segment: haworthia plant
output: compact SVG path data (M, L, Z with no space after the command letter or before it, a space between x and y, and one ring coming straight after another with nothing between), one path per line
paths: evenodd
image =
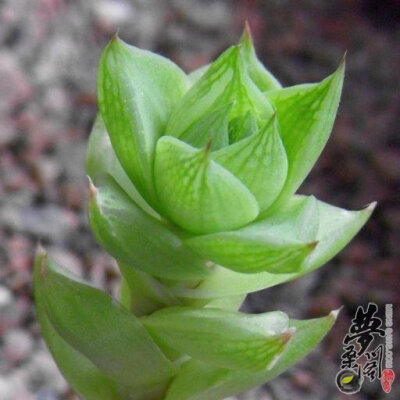
M156 54L128 45L116 36L107 45L101 58L98 77L98 98L99 110L89 142L86 165L90 183L89 218L95 237L118 262L122 278L119 300L85 282L53 262L42 248L37 253L34 277L36 305L43 336L60 369L78 395L85 400L218 400L263 384L288 368L313 349L333 325L337 311L318 319L302 321L291 320L281 310L252 315L238 311L247 293L270 287L305 275L324 264L342 249L368 220L375 205L356 211L349 211L321 202L314 197L295 194L320 154L330 135L339 102L344 73L344 61L332 75L319 82L283 88L257 58L247 27L239 44L228 49L212 63L188 75L172 62Z

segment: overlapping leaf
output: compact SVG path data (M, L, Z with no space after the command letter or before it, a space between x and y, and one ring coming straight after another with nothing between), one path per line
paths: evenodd
M232 103L227 103L217 108L209 114L204 115L187 129L180 137L181 140L195 147L200 148L206 146L207 142L211 141L210 150L216 150L225 147L229 144L228 119L230 109L232 108Z
M252 80L261 91L275 90L281 88L281 86L277 79L272 75L258 59L255 50L252 39L249 25L246 22L244 31L239 44L242 57L246 71ZM210 66L209 64L197 69L190 73L189 76L190 81L194 84L203 76Z
M205 306L207 308L218 308L226 310L234 311L238 311L245 300L246 296L246 294L239 294L241 295L236 295L228 297L222 297L209 300L204 300L207 301L207 302Z
M248 111L243 115L239 116L233 119L229 123L229 143L235 143L243 139L252 135L258 131L258 125L257 120L254 114Z
M339 103L344 77L344 61L335 73L317 84L308 84L289 87L284 89L266 92L268 98L277 110L281 137L286 150L289 164L288 176L282 192L276 201L276 206L295 193L317 160L329 137L334 121Z
M229 115L229 120L244 114L250 109L259 119L267 119L272 115L273 111L269 101L263 96L261 92L248 75L241 53L240 46L234 46L225 51L215 62L211 64L204 74L190 89L180 101L175 108L168 122L166 130L166 134L180 138L185 135L185 132L205 115L209 115L214 110L219 107L233 102Z
M130 388L137 387L137 391L148 390L154 385L163 384L174 375L176 371L173 365L162 353L134 315L119 305L111 298L101 291L85 284L44 256L36 263L35 273L39 302L52 327L63 340L85 357L102 372L121 386ZM106 379L103 387L113 396L112 386ZM98 371L87 364L91 369L87 372L92 374ZM86 368L83 363L80 368ZM97 374L93 379L102 375Z
M232 231L228 231L195 237L185 240L186 244L201 255L218 264L238 272L249 273L255 273L265 271L280 274L299 271L305 258L316 246L315 238L317 233L318 217L315 199L296 199L269 219L253 223L243 228Z
M259 207L254 197L246 187L234 176L228 171L210 159L209 148L197 150L175 138L166 136L158 141L156 152L155 169L155 182L159 201L163 209L164 214L176 224L190 232L200 234L238 228L254 220L258 216Z
M213 308L169 307L142 318L141 321L157 342L163 343L184 354L213 365L233 369L256 371L266 369L281 354L289 340L293 337L294 331L288 329L288 318L284 313L276 312L255 315L251 315Z
M229 296L252 292L271 287L281 283L286 282L304 275L321 266L339 252L357 233L367 221L371 215L375 205L373 204L360 211L350 211L329 205L323 202L317 201L319 221L318 230L316 237L318 244L311 256L307 258L299 271L291 273L281 274L272 274L268 272L253 274L238 273L224 268L218 268L214 269L212 276L199 285L195 289L183 288L173 288L174 293L182 297L197 298L213 298L223 296ZM312 217L308 223L313 226ZM274 216L271 216L265 220L265 223ZM299 196L294 196L296 202ZM225 285L220 285L222 281Z
M202 76L203 76L210 66L210 64L206 64L194 70L188 74L188 78L192 85L193 85L199 81Z
M226 168L246 186L256 198L261 211L265 210L275 199L283 187L287 173L287 157L278 130L276 117L272 117L260 130L258 133L213 153L212 158L219 164Z
M301 321L291 320L288 324L296 329L296 333L281 356L270 370L255 373L243 371L237 371L220 368L216 368L196 360L189 361L182 367L180 372L172 382L170 386L165 400L220 400L236 394L267 382L286 370L305 356L317 345L331 328L337 316L337 312L333 312L326 317L305 321Z
M132 312L137 316L147 315L159 309L170 306L175 306L180 304L180 301L170 292L166 286L161 284L159 280L144 272L130 266L119 263L119 267L123 277L123 281L121 289L121 302Z
M245 27L244 32L240 41L242 54L245 62L246 68L251 78L257 86L261 91L265 91L277 89L281 89L281 86L277 79L267 70L257 58L248 24L246 23Z
M86 172L95 185L100 185L105 183L108 179L110 175L136 203L149 214L157 218L157 214L146 202L126 174L116 156L111 144L110 139L102 118L100 114L97 116L90 134L86 158Z
M169 60L155 54L126 44L116 36L106 47L101 58L98 77L98 99L100 111L115 151L121 164L142 195L150 204L154 205L154 190L152 178L153 159L156 142L163 132L172 109L178 100L183 96L189 85L186 75L174 64Z
M36 257L35 263L34 280L34 293L35 297L36 311L41 327L41 333L47 345L59 368L65 377L76 392L86 400L120 400L121 393L114 381L96 366L86 357L65 341L57 332L52 325L45 311L44 296L40 274L41 265L45 260L46 255L41 250Z
M129 266L134 267L157 277L181 280L201 279L209 274L204 261L192 251L184 246L180 238L159 220L155 219L145 212L110 178L104 185L98 188L91 186L91 196L89 210L89 218L92 229L98 241L103 245L105 249L119 261Z

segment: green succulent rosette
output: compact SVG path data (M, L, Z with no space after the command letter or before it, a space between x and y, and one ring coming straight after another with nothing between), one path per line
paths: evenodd
M60 369L76 392L85 400L218 400L264 383L288 368L313 349L330 329L337 313L309 321L291 320L281 311L252 315L237 311L247 293L267 288L302 276L326 263L344 247L367 221L373 209L373 204L360 211L348 211L320 201L314 197L295 194L319 156L330 135L339 103L344 74L344 61L332 75L319 82L283 88L257 59L250 34L246 28L239 44L228 49L211 64L187 75L171 61L156 54L126 44L116 36L107 45L101 58L98 76L99 113L90 137L87 159L87 172L90 178L89 220L96 238L117 261L122 275L121 296L118 302L102 291L89 285L54 263L42 249L38 252L35 268L35 298L43 335Z

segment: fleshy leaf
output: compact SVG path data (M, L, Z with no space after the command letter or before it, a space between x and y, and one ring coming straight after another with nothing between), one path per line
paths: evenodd
M298 271L301 267L303 260L315 249L316 242L306 243L280 243L272 237L252 235L251 233L241 234L241 232L222 232L193 238L186 241L189 247L196 251L204 257L208 256L210 260L231 270L247 274L253 274L265 271L276 274L283 274Z
M43 290L41 286L40 271L41 265L47 255L41 250L37 255L35 260L34 281L34 291L36 310L38 318L40 323L42 335L48 347L60 370L74 390L83 398L87 400L119 400L121 397L117 384L87 358L70 345L59 335L51 324L46 314L44 305Z
M288 167L286 154L278 130L276 117L273 117L255 134L249 137L213 153L212 158L221 165L228 170L246 186L256 198L261 211L265 210L275 199L281 190L285 182Z
M184 241L188 246L206 258L220 265L238 272L251 273L266 271L279 274L298 271L301 267L304 259L316 246L315 238L317 233L318 215L310 215L313 211L317 213L316 203L315 199L300 198L293 201L274 215L262 221L255 222L241 229L188 238Z
M157 214L145 201L126 174L118 160L112 147L111 142L102 118L100 114L98 114L94 123L89 139L86 160L86 170L88 175L96 186L102 184L111 176L136 203L149 214L159 218Z
M228 125L228 118L229 112L232 107L232 102L221 106L209 114L207 114L202 117L185 131L180 137L181 140L197 148L203 147L211 140L210 150L216 150L225 147L229 144Z
M229 142L234 143L239 141L247 137L252 135L258 131L258 126L257 121L254 115L249 110L246 114L237 117L230 121L229 126Z
M254 228L267 233L272 236L305 243L317 240L317 236L319 227L319 215L318 200L313 196L302 196L298 195L293 197L286 203L281 205L280 209L273 214L262 220L254 222L252 225Z
M212 275L194 289L186 288L172 288L173 292L178 296L192 298L212 298L237 295L256 291L268 288L300 277L318 268L328 261L347 245L367 221L371 215L375 205L373 204L362 210L358 211L350 211L335 207L329 205L317 200L318 207L319 225L316 237L318 244L311 256L306 259L301 269L297 272L282 274L272 274L268 272L253 274L238 273L224 268L215 268ZM310 224L314 224L311 219ZM220 284L224 281L224 285Z
M169 387L165 400L220 400L247 390L265 383L269 381L289 368L312 351L324 337L331 328L337 317L336 310L325 317L316 319L303 321L291 320L288 325L296 329L296 334L288 344L282 355L270 370L255 373L244 371L237 371L213 367L207 364L194 360L187 361L182 367L179 373L174 379Z
M237 295L229 297L222 297L214 299L208 302L205 306L205 308L218 308L226 310L234 311L238 311L241 306L245 300L246 296L246 294L240 294L242 295Z
M252 39L250 29L248 24L246 23L245 27L244 32L240 41L241 49L247 70L251 78L257 86L261 91L265 91L277 89L281 88L280 84L277 80L262 64L257 58Z
M249 25L246 22L244 31L240 41L241 49L241 54L244 60L247 72L253 81L261 91L265 91L278 89L282 88L277 79L270 73L258 59L255 50L252 39ZM189 76L190 81L194 84L202 77L210 66L210 64L208 64L198 68L190 73Z
M116 154L122 166L141 194L150 204L154 205L154 188L152 179L154 151L157 139L162 135L172 108L189 87L189 82L185 74L173 63L167 59L153 53L128 45L115 36L106 47L101 58L98 76L98 96L99 108Z
M193 84L194 84L203 76L210 66L210 64L206 64L194 70L190 73L189 72L188 77L193 86Z
M246 113L249 109L258 116L256 118L267 119L272 115L273 111L270 103L249 77L245 69L244 63L240 53L240 46L233 46L227 50L215 61L210 66L201 78L197 81L177 104L168 122L165 134L181 138L187 130L202 117L209 114L218 107L234 102L229 114L229 120Z
M274 204L278 205L293 194L298 188L306 177L317 160L325 145L331 132L338 107L344 78L344 61L337 70L337 71L319 83L294 86L288 88L265 93L277 111L281 137L286 150L289 163L288 175L284 188Z
M98 188L91 186L91 196L89 208L89 218L92 229L97 239L108 252L119 261L156 277L180 280L200 279L210 275L203 260L191 250L183 245L181 239L160 221L147 214L110 178L104 185Z
M82 354L107 375L121 385L128 387L148 387L163 383L174 375L176 371L172 363L165 357L136 317L103 292L82 282L68 271L58 266L50 259L43 257L36 267L36 275L44 311L55 330L67 343Z
M209 148L197 150L173 137L164 136L157 144L155 166L155 178L158 200L163 208L164 213L175 223L190 232L199 234L234 229L244 225L255 219L258 214L258 206L254 197L246 187L228 171L210 159Z
M318 206L320 222L317 237L319 243L314 252L305 262L305 268L307 272L315 269L329 261L333 257L346 246L349 241L354 237L366 222L374 210L376 203L371 204L362 210L358 211L350 211L319 201Z
M159 309L164 307L180 305L179 300L169 291L167 287L163 285L156 279L142 271L140 271L130 266L120 263L119 267L123 276L123 284L127 286L122 290L121 297L125 297L121 301L127 308L137 316L147 315Z
M171 307L156 312L149 316L143 317L141 321L156 341L169 345L171 348L212 365L235 369L257 371L265 369L280 355L295 332L288 329L288 318L284 313L276 312L253 315L213 308Z

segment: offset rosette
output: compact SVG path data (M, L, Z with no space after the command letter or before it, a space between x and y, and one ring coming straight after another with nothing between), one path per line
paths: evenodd
M243 275L244 281L253 280L258 283L256 290L269 280L270 274L285 274L280 279L291 278L320 266L338 252L365 223L373 207L353 212L330 206L313 198L294 194L316 161L329 137L339 103L344 73L344 60L334 73L319 83L283 88L257 59L247 28L239 44L228 49L213 63L187 76L172 62L157 55L128 45L116 37L107 46L101 59L98 82L100 112L90 139L87 168L92 181L90 212L91 225L98 239L115 258L155 277L176 280L199 280L200 284L195 291L186 290L192 297L209 297L201 290L220 268L244 274L261 274L256 278ZM182 284L175 289L182 293ZM247 293L253 289L245 284ZM224 296L230 290L224 286Z
M60 368L73 387L85 399L92 400L218 400L266 382L308 353L322 338L333 324L336 314L310 321L293 321L281 312L248 315L237 311L246 294L299 277L321 266L341 250L372 215L373 204L360 211L348 211L296 193L319 156L329 137L338 107L344 74L344 60L333 74L318 83L283 88L257 59L248 28L239 44L228 49L212 63L188 75L172 62L158 55L126 44L116 36L106 47L101 58L98 79L99 114L90 137L87 159L87 171L90 182L89 220L96 238L117 261L122 275L120 302L81 281L49 260L43 250L38 253L35 269L35 291L38 313L45 339Z

